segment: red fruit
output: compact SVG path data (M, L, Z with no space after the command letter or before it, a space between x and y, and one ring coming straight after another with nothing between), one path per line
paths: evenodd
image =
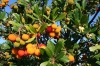
M46 45L44 44L39 44L39 48L41 48L45 49L46 47Z
M47 32L52 32L52 27L50 26L49 25L46 29Z
M96 8L96 12L98 9L99 8Z
M23 56L25 55L25 51L23 50L18 50L18 55L22 57Z
M25 50L24 55L26 56L30 55L27 53L27 50Z
M40 33L38 33L37 36L38 39L40 37Z
M85 55L84 54L82 58L83 60L87 59L87 56Z
M55 36L56 39L59 39L61 37L59 36Z

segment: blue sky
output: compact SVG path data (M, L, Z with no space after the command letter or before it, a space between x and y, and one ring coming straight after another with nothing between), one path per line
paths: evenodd
M11 10L9 6L8 6L5 8L6 12L10 12ZM10 0L8 4L10 5L11 4L17 1L18 0ZM1 37L0 40L0 44L4 42L5 42L5 39L4 41ZM49 0L48 2L48 6L50 4L52 0ZM89 17L90 21L94 15L93 15ZM99 13L96 17L97 20L98 16L100 16L100 11ZM94 19L94 21L95 21L95 20Z

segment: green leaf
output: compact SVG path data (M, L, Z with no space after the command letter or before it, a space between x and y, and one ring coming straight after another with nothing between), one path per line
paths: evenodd
M36 19L36 18L29 14L26 14L26 15L34 20Z
M6 50L11 48L10 47L8 44L2 44L1 46L1 50L2 49Z
M61 13L55 20L55 22L59 21L65 18L67 16L63 13Z
M79 48L79 44L77 44L75 43L73 47L73 49L75 49Z
M93 47L89 47L89 49L92 53L93 52L98 49L96 46L91 46Z
M95 57L98 61L100 57L100 53L94 56L94 59Z
M37 37L33 37L29 39L25 42L28 43L34 41L34 39Z
M77 2L75 2L75 3L79 10L80 9L81 11L81 7L79 3Z
M91 33L96 31L97 29L97 27L93 27L93 29L92 27L90 31Z
M83 0L82 3L82 9L85 9L86 5L86 0Z
M6 12L1 12L0 10L0 20L3 20L5 18Z
M46 22L45 24L43 24L40 28L39 33L41 33L45 30L48 25Z
M80 24L88 24L89 17L85 14L86 15L83 15L80 22L82 23Z
M52 20L48 19L50 18L45 15L43 15L43 17L50 21Z
M57 60L61 59L64 55L64 52L60 52L57 56L56 58Z
M47 42L47 46L54 54L54 51L55 47L53 42L49 40Z
M59 60L65 63L69 62L69 57L68 59L67 55L65 55Z
M51 16L54 21L57 16L57 12L58 8L57 7L53 9L51 13Z
M33 32L31 33L36 33L37 31L36 30L32 25L31 23L29 26L31 31Z
M14 26L17 26L18 27L22 25L13 21L10 21L8 22Z
M97 64L100 65L100 61L96 61Z
M55 46L55 54L57 54L62 50L60 49L64 47L64 43L66 41L63 39L59 39L56 45Z
M45 50L47 55L51 58L53 57L53 53L47 46Z
M80 21L75 19L74 22L75 25L80 25Z
M21 23L20 22L20 17L17 13L13 13L12 16L14 16L14 18L16 21L17 22Z
M43 62L39 65L42 66L47 66L48 62L49 61L44 61L46 62Z

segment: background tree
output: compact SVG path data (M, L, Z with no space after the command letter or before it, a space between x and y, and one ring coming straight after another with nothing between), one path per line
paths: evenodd
M95 25L95 23L93 23L93 21L99 12L100 11L99 0L56 0L52 0L52 2L49 6L47 5L48 1L49 0L19 0L11 5L7 5L7 3L10 1L8 0L1 0L0 9L0 18L1 26L0 30L1 34L0 35L7 40L5 43L1 44L0 48L2 53L3 54L4 54L3 58L5 58L6 62L3 64L22 66L29 66L27 65L34 66L74 66L78 65L83 66L99 66L100 64L99 57L100 59L100 49L99 51L100 47L100 30L99 26L100 18L99 16L97 20ZM9 13L6 13L5 8L7 6L8 6L13 10ZM93 18L92 18L89 23L89 16L95 14Z

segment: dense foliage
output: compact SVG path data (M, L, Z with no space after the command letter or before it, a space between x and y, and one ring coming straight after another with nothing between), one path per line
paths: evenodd
M50 1L46 0L17 0L17 2L13 3L10 5L8 5L9 0L1 0L0 9L0 36L5 40L7 41L0 45L0 62L0 66L6 66L4 65L13 66L78 66L76 65L85 66L99 66L100 64L100 39L100 19L99 15L98 18L95 23L94 21L95 17L96 17L100 10L100 1L98 0L52 0L52 2L49 6L48 3ZM5 10L5 7L8 6L13 10L9 13L8 14ZM94 16L90 21L89 16L94 15Z

